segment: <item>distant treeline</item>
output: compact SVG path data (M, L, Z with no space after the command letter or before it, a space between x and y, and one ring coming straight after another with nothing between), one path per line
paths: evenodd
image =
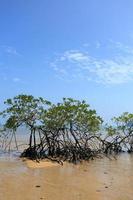
M0 113L1 119L4 118L5 123L2 127L0 131L0 141L1 149L10 149L12 141L14 141L17 149L18 148L16 136L17 129L23 125L27 127L29 131L29 136L28 147L22 152L21 156L26 157L33 159L39 160L45 158L57 161L61 163L66 160L75 163L79 161L92 159L95 157L100 157L104 155L113 155L123 151L132 152L133 148L133 114L125 112L121 116L112 118L112 125L104 124L104 123L101 117L97 115L96 110L91 109L89 103L88 105L85 101L81 101L70 98L63 98L60 103L54 104L49 101L42 98L43 97L36 98L31 95L22 95L17 96L12 99L8 99L4 102L6 106L6 109Z

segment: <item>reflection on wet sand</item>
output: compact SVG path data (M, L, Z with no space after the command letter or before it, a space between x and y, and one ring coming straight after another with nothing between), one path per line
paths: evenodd
M13 160L6 159L2 158L0 161L0 200L37 200L41 199L54 200L131 200L133 196L133 156L128 154L123 154L118 156L117 160L114 159L110 160L106 158L92 161L78 165L66 164L64 166L56 165L51 166L53 167L37 168L29 168L25 162L18 158Z

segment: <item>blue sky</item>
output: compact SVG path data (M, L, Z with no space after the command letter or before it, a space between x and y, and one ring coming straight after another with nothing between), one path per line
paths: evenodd
M1 108L3 108L3 101L7 98L12 97L21 93L31 94L37 96L41 96L54 102L60 101L61 97L72 97L78 99L84 99L106 120L125 111L133 112L133 41L133 1L131 0L69 0L18 0L0 0L0 100Z

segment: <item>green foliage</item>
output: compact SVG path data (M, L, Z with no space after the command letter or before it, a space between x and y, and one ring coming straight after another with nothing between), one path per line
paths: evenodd
M48 101L40 97L41 98L35 98L31 95L22 95L24 94L16 96L12 99L7 99L5 102L7 109L2 112L3 116L7 118L5 125L6 128L14 129L15 130L20 126L23 124L33 127L40 125L44 127L48 130L57 130L65 127L66 128L72 128L81 132L85 133L89 132L90 134L95 132L98 131L102 122L102 119L98 116L97 115L95 110L90 109L90 106L84 101L80 101L70 98L63 98L63 99L62 103L52 104Z
M45 110L45 106L47 109L47 107L52 104L48 101L47 101L40 97L41 98L35 98L31 95L22 95L24 94L16 96L12 99L7 99L4 103L6 104L7 108L7 109L2 112L3 116L7 118L7 120L5 124L5 127L8 128L17 129L20 125L24 124L29 126L33 126L39 123L42 114Z
M128 126L133 124L133 114L126 112L124 112L121 116L117 117L115 117L113 118L114 122L115 122L120 126Z
M16 132L17 128L23 125L28 126L30 130L29 143L29 147L26 151L24 155L36 157L51 156L55 157L58 156L64 157L63 159L71 160L74 161L82 159L90 158L92 152L92 148L94 148L93 154L95 151L95 147L99 153L100 144L101 146L100 151L106 153L116 152L120 152L123 146L127 148L128 151L133 151L133 148L130 141L133 136L133 113L124 112L121 116L112 118L112 125L105 125L104 133L100 134L96 134L100 130L102 130L102 126L103 121L101 117L97 115L96 110L91 109L89 103L88 105L85 101L81 101L70 98L63 98L62 103L53 104L48 101L43 99L42 97L36 98L31 95L26 95L22 94L15 97L11 99L7 99L5 102L6 108L0 115L6 118L6 122L4 126L0 132L0 138L4 132L6 134L7 129L11 129L13 134ZM7 134L4 135L7 137Z
M118 136L128 135L132 133L133 131L133 115L132 113L124 112L123 114L118 117L114 117L112 120L113 124L113 126L106 126L106 131L108 135L109 136L113 136L120 135Z
M56 105L52 105L48 110L43 117L44 122L46 127L49 129L53 129L66 128L70 128L71 125L74 129L84 132L82 133L89 132L94 132L98 131L102 122L102 119L98 116L97 115L95 110L91 110L89 105L84 101L81 101L75 100L71 98L63 98L63 102Z
M106 132L107 132L108 136L113 136L117 134L117 129L114 127L110 125L108 127L108 124L105 128Z

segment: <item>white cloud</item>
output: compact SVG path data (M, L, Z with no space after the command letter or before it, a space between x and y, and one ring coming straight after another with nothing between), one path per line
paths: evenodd
M88 54L83 53L83 52L72 50L64 52L63 56L61 57L61 61L63 61L67 60L71 62L87 62L89 58Z
M66 51L55 59L54 62L51 63L51 67L55 70L57 74L65 79L70 79L72 80L77 78L77 79L81 78L85 80L92 81L108 85L114 84L121 84L133 81L133 48L126 46L125 46L121 43L113 43L112 41L112 49L113 47L115 51L117 49L119 50L118 54L110 58L98 58L90 55L87 51L73 50Z

